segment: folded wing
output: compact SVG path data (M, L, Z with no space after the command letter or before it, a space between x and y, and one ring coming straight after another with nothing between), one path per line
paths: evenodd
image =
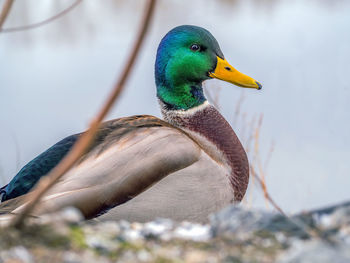
M104 134L98 138L94 145L81 161L66 174L62 178L44 197L34 213L38 214L55 211L67 206L74 206L81 210L85 218L93 218L135 197L170 174L189 166L198 160L200 153L200 147L182 131L173 127L157 118L150 116L134 116L105 123L101 130ZM18 213L25 205L23 195L18 202L17 197L0 205L0 212L7 212Z

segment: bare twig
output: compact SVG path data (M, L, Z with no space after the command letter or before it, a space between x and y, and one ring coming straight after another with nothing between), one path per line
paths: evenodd
M248 137L245 142L246 149L245 149L248 155L250 153L250 149L252 142L253 144L254 137L254 133L252 131L254 128L256 124L256 116L253 116L251 121L243 126L242 132L243 134L248 133Z
M242 125L243 125L242 129L242 133L245 138L247 133L248 138L245 140L244 141L245 149L248 156L250 155L251 156L252 154L250 150L250 148L254 141L254 132L256 124L256 116L253 116L251 121L250 122L246 122L246 113L243 113L242 116ZM253 195L252 191L251 190L248 198L248 204L252 205ZM255 178L256 177L252 176L251 182L251 186L255 184ZM250 162L252 164L254 164L255 156L254 156Z
M267 158L263 167L262 162L260 155L260 148L259 150L260 142L260 134L263 121L263 114L260 114L258 119L254 115L249 123L243 122L243 126L242 133L248 126L248 138L244 141L246 153L251 156L251 160L249 165L252 177L251 184L254 185L256 180L262 189L265 200L269 203L282 214L285 215L284 211L278 206L269 193L265 181L265 172L264 172L269 161L274 147L271 148ZM241 114L241 103L244 98L241 97L236 108L235 115L235 119L238 119L239 115L245 116ZM251 201L252 197L250 194L250 200L247 201L248 205ZM258 168L260 177L256 171ZM250 149L253 145L253 151Z
M263 114L260 114L260 117L259 117L257 126L254 132L254 154L255 152L254 159L255 159L254 161L258 160L260 155L259 149L260 141L260 131L262 126L263 118Z
M337 238L332 237L322 236L318 227L316 226L311 226L305 223L301 220L296 217L291 217L286 214L285 213L276 203L272 198L268 192L267 189L265 182L260 178L256 172L255 173L254 167L250 166L251 172L252 174L257 180L263 189L265 197L273 206L276 209L289 221L296 226L305 233L311 237L329 242L333 244L337 244L338 242Z
M46 176L40 180L36 189L32 192L32 196L26 201L26 205L19 215L13 219L12 225L16 227L23 227L25 219L34 208L40 199L57 181L61 177L78 161L90 144L94 137L98 129L101 122L112 106L114 102L119 96L128 77L139 51L147 30L148 29L153 12L156 0L149 0L145 15L136 41L134 47L121 75L112 92L103 106L91 123L88 131L83 134L63 160Z
M260 179L261 180L260 184L261 184L264 195L265 200L266 202L266 206L268 206L269 199L266 197L269 196L267 190L265 178L265 174L261 164L260 144L260 133L263 121L263 113L262 115L261 113L259 118L258 123L254 132L254 154L253 163L255 168L256 166L259 172L260 176L259 180ZM254 180L254 175L253 178Z
M254 167L251 164L250 166L250 170L252 175L259 183L263 190L265 198L272 204L272 206L276 208L279 212L285 216L287 215L284 212L276 203L272 198L270 194L268 193L267 188L265 183L258 175L255 171Z
M259 183L263 191L264 197L267 202L268 202L276 209L282 214L285 215L284 211L282 210L272 198L267 189L266 183L265 180L265 173L263 167L261 163L260 152L260 133L263 121L263 114L261 114L254 132L254 154L253 159L250 166L251 173L253 178L253 183L255 178L258 183ZM255 168L256 166L258 170L259 168L259 174L262 176L258 176L258 174ZM270 154L271 155L272 151L271 149ZM269 158L272 156L267 156Z
M13 0L6 0L6 1L3 6L2 10L0 14L0 32L2 29L2 27L8 15L13 3Z
M270 148L266 156L268 156L265 159L264 165L262 167L263 170L266 171L268 166L271 159L272 154L274 150L275 145L273 141L272 140L270 147Z
M76 0L74 3L67 8L55 15L51 17L40 22L35 23L28 25L16 27L8 28L1 29L1 26L0 28L0 32L5 33L15 32L28 30L40 27L45 25L63 16L72 10L82 2L82 0Z

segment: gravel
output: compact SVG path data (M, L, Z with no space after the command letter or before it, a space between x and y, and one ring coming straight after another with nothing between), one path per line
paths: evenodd
M151 222L143 223L122 221L116 222L112 221L104 222L97 220L83 221L80 212L73 208L69 208L57 213L30 220L26 228L20 231L9 227L2 227L0 237L0 262L103 262L284 262L312 262L319 263L326 262L339 263L350 262L350 202L335 206L287 217L274 212L248 209L238 206L230 206L211 216L209 224L201 224L194 222L175 222L169 219L158 218Z

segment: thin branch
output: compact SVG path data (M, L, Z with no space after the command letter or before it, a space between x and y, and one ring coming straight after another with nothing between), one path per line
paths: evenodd
M46 176L41 179L38 184L35 191L32 192L32 196L25 201L26 205L19 215L11 222L13 226L19 228L23 226L25 219L38 203L40 199L57 181L61 177L81 158L93 139L98 129L100 124L122 91L125 83L133 66L150 23L156 1L157 0L149 0L144 18L136 41L126 65L121 75L112 92L101 109L91 123L89 130L86 131L75 144L72 149L60 163Z
M8 28L1 29L1 26L0 28L0 32L5 33L15 32L28 30L40 27L45 25L63 16L72 10L82 2L82 0L76 0L72 5L55 15L51 17L40 22L35 23L28 25L16 27Z
M253 137L254 135L254 161L258 161L260 158L259 159L260 154L259 150L260 140L260 133L262 125L263 119L263 114L260 114L256 128Z
M0 32L2 29L2 27L8 15L13 3L13 0L6 0L6 1L3 6L2 10L0 14Z
M243 134L248 133L248 137L245 144L246 152L248 155L250 152L250 148L254 140L254 132L250 132L255 129L254 128L256 124L256 116L253 116L251 121L243 126L242 132ZM246 127L248 127L248 129L246 132Z
M265 198L269 201L272 205L276 209L282 214L285 216L286 216L285 212L282 210L272 198L270 194L268 193L266 184L265 183L258 175L255 171L254 167L251 164L250 168L252 176L256 179L262 188L264 193Z
M270 163L271 158L272 154L274 151L275 145L274 141L272 141L270 147L269 152L268 150L267 156L264 163L263 168L266 171L267 168L269 163Z
M265 184L262 180L257 174L254 169L254 167L250 166L251 172L253 176L254 177L255 177L263 189L265 197L272 205L276 209L289 221L296 226L305 233L311 237L329 242L333 244L337 244L338 240L333 237L330 237L322 235L318 227L316 226L311 226L305 223L301 220L296 217L290 217L284 213L284 212L275 202L267 191L267 188Z

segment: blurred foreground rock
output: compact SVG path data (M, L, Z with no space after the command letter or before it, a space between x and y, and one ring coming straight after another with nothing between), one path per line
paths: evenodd
M58 213L46 216L39 219L30 219L31 223L24 229L20 231L6 227L0 228L0 262L95 262L273 262L324 262L341 263L350 262L350 203L345 203L340 205L297 215L288 218L276 213L245 209L241 207L231 206L212 216L208 225L186 222L174 222L168 219L158 219L154 221L142 224L123 221L117 222L100 222L96 220L81 222L82 217L77 210L70 208Z

